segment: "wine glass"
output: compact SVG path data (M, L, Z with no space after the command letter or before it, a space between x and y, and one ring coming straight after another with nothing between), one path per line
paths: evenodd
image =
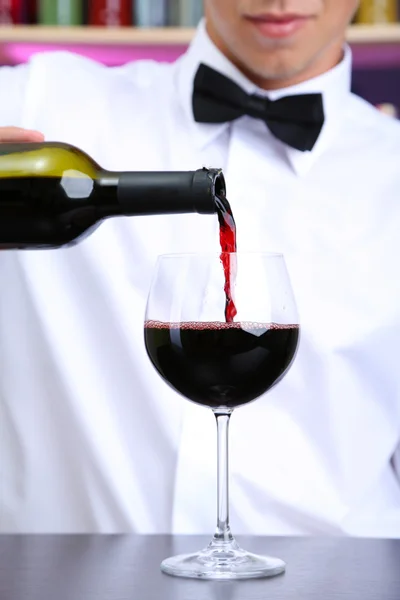
M187 399L211 409L216 416L218 457L217 528L211 543L204 549L196 553L168 558L161 563L161 570L169 575L208 579L242 579L277 575L285 570L285 563L280 559L255 555L243 550L232 535L229 523L228 470L228 428L231 414L235 408L255 400L279 382L287 372L294 359L299 341L299 327L296 305L284 259L281 254L263 253L227 253L225 254L195 254L163 255L158 258L147 303L144 334L147 353L156 370L169 385ZM237 314L228 323L225 314L229 303L225 293L230 289Z

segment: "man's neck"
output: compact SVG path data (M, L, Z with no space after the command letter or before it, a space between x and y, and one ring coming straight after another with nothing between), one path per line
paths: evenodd
M319 76L329 71L339 64L343 58L343 48L345 41L345 36L334 42L331 46L326 48L301 70L281 77L265 77L252 71L235 56L233 55L213 29L213 27L206 23L206 30L211 40L222 54L251 81L261 89L268 90L273 90L282 89L300 84L304 82Z

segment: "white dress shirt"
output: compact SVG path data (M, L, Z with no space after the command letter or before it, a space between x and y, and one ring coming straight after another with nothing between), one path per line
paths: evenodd
M296 362L282 382L262 398L234 412L231 425L231 520L234 533L312 535L400 536L400 485L394 464L400 440L400 151L400 125L350 93L351 53L347 48L342 62L329 73L291 88L267 93L271 99L308 92L323 92L326 122L313 152L301 153L275 140L263 122L245 116L233 123L217 125L195 124L191 109L192 84L199 62L206 62L250 91L261 93L212 45L202 23L188 52L173 65L143 61L112 69L67 52L37 54L27 66L0 69L0 125L14 125L41 130L49 141L71 142L93 156L105 168L116 170L192 170L206 165L225 169L228 195L238 226L238 250L284 252L301 316L302 336ZM111 219L101 225L93 235L74 248L51 251L2 252L0 259L0 532L68 532L212 533L216 523L216 432L212 412L191 403L174 393L155 372L146 354L142 335L145 305L156 255L168 252L218 251L218 223L213 216L186 215Z

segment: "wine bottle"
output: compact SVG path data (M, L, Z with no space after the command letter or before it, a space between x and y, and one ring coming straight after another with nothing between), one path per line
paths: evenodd
M168 6L166 0L148 0L135 0L135 24L139 27L162 27L168 25Z
M202 169L186 172L115 172L104 170L89 156L74 146L53 142L38 143L0 144L0 249L23 249L56 248L75 244L91 233L103 220L109 217L190 213L215 214L217 197L225 194L225 181L220 169Z
M37 0L23 0L23 22L27 25L36 25L37 21L38 5Z
M96 26L105 26L109 27L128 26L132 26L132 0L92 0L89 5L89 24Z
M37 23L38 1L39 0L26 0L26 23L29 24L35 24Z
M199 0L180 0L179 9L179 26L184 27L196 27L202 18L204 14L203 3Z
M180 21L180 0L169 0L167 7L166 24L169 26L176 27L180 26L179 19Z
M45 25L56 25L65 26L82 25L83 21L83 0L39 0L38 23Z
M396 119L399 115L399 112L397 108L394 104L390 103L382 103L375 106L381 112L386 115Z
M25 19L25 4L24 0L0 0L0 25L11 25L24 23Z
M397 0L362 0L357 15L357 22L361 24L374 24L393 23L397 21Z

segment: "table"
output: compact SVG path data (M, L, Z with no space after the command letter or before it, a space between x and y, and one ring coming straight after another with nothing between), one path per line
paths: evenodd
M287 600L400 600L400 540L374 540L339 538L237 538L247 550L276 555L288 562L287 573L276 578L230 582L222 581L215 582L174 578L160 572L159 565L162 559L177 552L189 552L203 547L210 540L200 537L143 536L129 535L26 536L0 535L0 598L6 600Z

